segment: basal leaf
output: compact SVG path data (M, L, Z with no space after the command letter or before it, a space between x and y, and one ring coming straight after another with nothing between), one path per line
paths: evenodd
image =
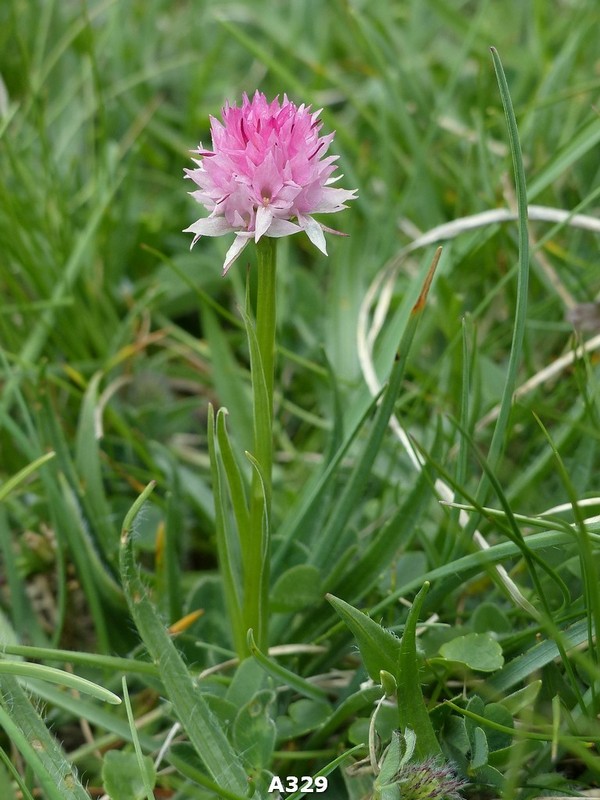
M183 660L149 598L134 561L131 531L136 516L155 485L149 484L130 509L124 520L121 539L121 576L130 611L141 639L158 668L166 693L183 727L214 781L222 784L223 788L234 793L243 793L247 784L246 777L241 758L228 741L222 726L199 691Z

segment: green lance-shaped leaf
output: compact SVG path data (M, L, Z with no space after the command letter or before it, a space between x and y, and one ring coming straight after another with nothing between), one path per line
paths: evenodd
M215 527L218 557L232 634L237 653L241 656L245 653L246 627L243 618L240 590L241 578L239 562L240 531L247 527L247 512L245 495L241 476L230 445L225 424L226 409L222 408L217 412L216 419L212 404L208 405L208 447L210 460L215 511ZM233 509L236 528L232 524L229 508Z
M219 720L213 714L195 684L172 640L150 601L134 561L131 531L137 513L154 488L154 482L149 484L133 505L124 520L121 541L120 567L123 586L132 616L140 636L157 667L168 697L172 704L181 724L214 781L233 793L244 794L247 787L246 775L240 758L228 741Z
M249 514L246 493L246 489L243 477L233 452L226 426L227 409L221 407L216 414L216 428L217 440L222 461L227 479L231 503L235 518L238 532L243 530L249 525Z
M0 724L22 756L25 762L39 781L44 797L50 800L89 800L89 796L79 780L76 772L67 759L62 749L48 730L43 720L34 707L16 678L3 673L0 677L0 685L2 696L0 711Z
M101 686L86 679L59 669L39 664L28 663L20 661L8 661L0 660L0 675L9 674L24 678L31 678L55 683L72 688L80 692L88 694L103 701L113 704L118 704L122 701L117 695Z
M331 604L355 637L366 669L372 680L379 683L381 670L387 671L396 678L398 674L398 666L401 649L401 641L392 633L380 625L361 611L331 594L327 594L326 598Z
M402 731L410 727L415 733L417 738L414 752L418 761L441 754L441 749L434 731L422 693L419 678L419 662L416 649L416 627L421 609L430 585L426 581L414 600L408 615L400 645L400 652L397 670L399 726Z

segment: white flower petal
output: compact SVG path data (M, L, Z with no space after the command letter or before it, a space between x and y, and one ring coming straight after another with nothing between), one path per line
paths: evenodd
M224 276L246 246L250 240L251 234L239 233L236 237L233 243L228 250L225 256L222 275Z
M311 217L306 215L301 215L297 218L301 227L306 233L313 244L322 252L327 256L326 242L321 225Z
M273 210L267 206L261 205L257 208L255 224L255 241L258 242L261 237L267 232L273 220Z
M314 213L331 213L336 212L346 207L345 202L357 198L356 190L346 190L337 188L325 187L322 191L322 195L317 205L313 210Z
M297 233L301 230L300 226L288 220L275 218L271 222L267 235L272 238L279 238Z
M196 237L205 236L213 237L225 234L235 230L224 217L209 217L199 219L182 232L190 232L196 234Z

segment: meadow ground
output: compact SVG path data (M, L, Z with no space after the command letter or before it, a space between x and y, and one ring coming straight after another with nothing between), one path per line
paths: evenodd
M321 795L333 799L427 800L599 796L600 625L600 409L598 392L600 193L600 11L596 0L506 2L453 0L180 0L3 0L0 4L0 559L0 686L0 797L80 800L86 797L195 799ZM359 192L344 212L318 219L349 236L327 236L327 257L302 234L277 239L277 277L265 312L263 279L272 251L250 245L222 278L221 266L233 235L201 239L192 250L185 229L203 214L182 174L199 142L210 147L209 117L257 90L318 109L343 176L339 185ZM443 247L427 300L417 302L438 245ZM270 387L268 335L276 307L274 382Z

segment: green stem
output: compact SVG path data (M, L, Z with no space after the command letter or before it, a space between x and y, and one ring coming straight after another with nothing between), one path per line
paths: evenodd
M256 643L261 650L267 650L268 598L270 563L269 531L270 527L273 448L273 393L275 358L276 309L276 241L264 236L257 245L258 267L256 309L256 341L258 349L258 363L252 363L254 438L253 454L255 460L251 490L249 527L244 570L244 609L247 629L253 629Z
M262 361L267 393L271 403L269 410L272 417L272 406L274 375L275 352L276 314L276 239L264 237L257 244L258 270L258 278L256 308L256 332ZM268 451L272 453L272 443L268 442Z

